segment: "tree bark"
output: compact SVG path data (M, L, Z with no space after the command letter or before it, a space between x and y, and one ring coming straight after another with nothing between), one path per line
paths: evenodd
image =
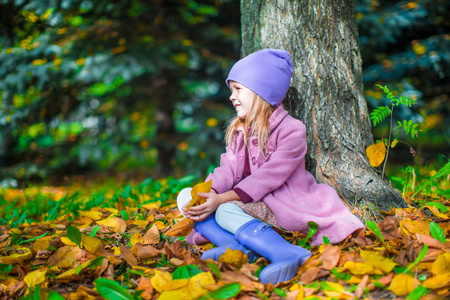
M289 91L283 103L291 115L303 121L308 131L307 169L315 176L316 180L333 186L349 205L363 205L365 200L383 209L407 205L399 192L395 190L371 167L365 152L366 147L373 143L369 116L363 90L362 73L356 21L354 15L354 0L280 0L276 1L264 0L241 0L242 56L263 48L276 48L285 49L290 52L295 70Z

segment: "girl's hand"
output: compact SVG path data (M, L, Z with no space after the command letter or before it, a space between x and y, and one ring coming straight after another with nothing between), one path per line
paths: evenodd
M225 202L221 196L223 194L217 194L214 192L210 193L199 193L198 195L201 197L206 198L206 202L200 205L192 206L189 211L186 212L185 209L188 209L186 204L183 208L186 217L198 222L205 220L208 216L216 210L218 206Z
M194 215L193 214L187 211L187 208L191 201L188 202L184 205L182 207L183 215L188 218L190 218ZM215 190L211 189L210 193L217 194Z

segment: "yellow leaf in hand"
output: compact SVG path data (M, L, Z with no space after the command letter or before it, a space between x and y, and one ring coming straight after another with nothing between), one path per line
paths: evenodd
M207 182L201 183L194 186L191 192L192 199L190 203L187 207L187 211L189 211L190 207L194 206L199 205L205 202L207 200L204 198L199 196L198 193L206 193L210 192L212 184L212 179Z
M241 251L237 250L233 250L227 247L227 250L219 257L218 261L227 263L236 267L239 268L245 263L248 261L248 258L246 254L245 254Z
M386 148L384 144L385 143L376 143L371 145L366 149L366 153L369 159L369 161L372 167L376 167L378 166L384 161L386 153Z

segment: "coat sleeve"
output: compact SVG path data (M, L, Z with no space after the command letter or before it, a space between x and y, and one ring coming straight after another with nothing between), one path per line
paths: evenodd
M282 186L295 170L301 166L304 160L307 149L306 132L306 128L302 122L296 122L278 133L276 149L262 165L250 175L237 184L235 188L239 189L249 196L253 202L259 201L267 194Z
M235 171L236 157L236 153L230 146L226 146L226 153L221 154L220 159L220 166L214 169L213 173L209 174L205 181L208 181L212 179L212 188L218 193L223 193L232 190L234 185Z

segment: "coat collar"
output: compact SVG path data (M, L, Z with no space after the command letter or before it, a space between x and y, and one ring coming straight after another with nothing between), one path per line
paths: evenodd
M269 120L269 130L272 132L281 122L288 114L288 112L284 109L283 105L279 105L274 111L270 117Z

